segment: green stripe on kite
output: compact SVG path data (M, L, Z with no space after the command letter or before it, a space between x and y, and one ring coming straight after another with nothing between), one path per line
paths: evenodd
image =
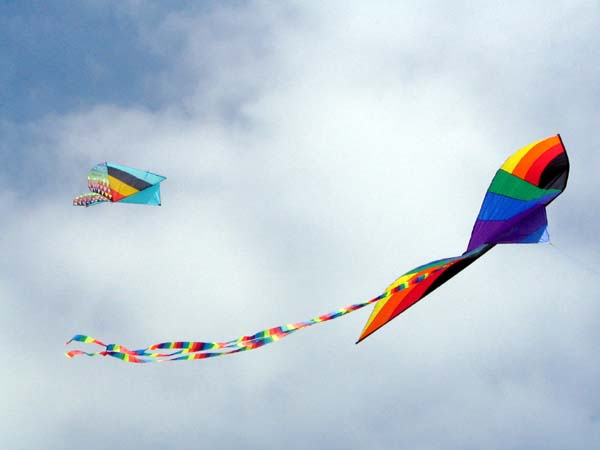
M499 170L493 179L488 191L492 193L507 196L519 200L529 201L543 197L546 195L554 193L560 193L561 191L557 189L542 189L522 179L503 170Z

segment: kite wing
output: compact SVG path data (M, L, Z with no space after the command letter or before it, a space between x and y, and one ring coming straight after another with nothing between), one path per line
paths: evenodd
M495 244L484 244L472 251L462 255L432 262L414 269L401 276L390 285L385 291L382 298L375 306L357 342L359 342L383 326L464 269L492 248Z
M569 169L569 161L559 134L526 146L507 159L495 175L487 192L473 229L467 249L463 255L433 262L412 270L403 275L387 288L382 299L376 304L357 342L359 342L383 326L471 264L497 244L508 243L536 243L548 241L546 207L549 203L562 193L566 186Z
M145 171L112 163L101 163L93 167L88 176L88 188L93 193L80 195L73 200L73 204L79 206L90 206L102 202L112 202L133 203L151 205L161 205L160 184L166 177Z

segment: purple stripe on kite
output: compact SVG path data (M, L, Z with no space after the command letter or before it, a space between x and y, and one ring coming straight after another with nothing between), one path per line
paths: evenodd
M508 220L494 221L487 221L477 220L473 230L472 236L467 251L470 251L486 243L520 243L525 238L541 228L547 225L546 211L543 205L539 205L533 210L528 210Z
M528 201L521 200L497 194L491 192L487 192L477 220L492 221L499 221L509 219L525 211L533 208L539 204L546 204L558 195L558 193L553 193L537 199Z

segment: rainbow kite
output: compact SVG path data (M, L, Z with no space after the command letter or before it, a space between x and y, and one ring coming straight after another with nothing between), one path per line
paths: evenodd
M569 162L560 134L526 146L511 156L497 172L485 196L465 253L459 256L434 261L411 270L396 280L380 295L368 301L351 305L306 321L275 327L229 341L219 342L176 341L154 344L142 349L130 350L118 344L107 344L86 335L75 335L67 344L74 342L91 343L105 348L101 351L90 353L77 350L70 351L65 355L71 358L78 355L97 356L111 356L131 363L145 363L212 358L255 349L279 340L298 330L323 322L335 319L374 303L374 308L358 340L363 340L457 274L498 244L511 243L535 243L548 242L546 208L566 187L569 169Z
M151 205L161 205L160 184L166 177L146 171L106 162L98 164L92 168L88 176L88 186L91 193L84 194L74 198L73 205L88 207L103 202L112 202L131 203Z

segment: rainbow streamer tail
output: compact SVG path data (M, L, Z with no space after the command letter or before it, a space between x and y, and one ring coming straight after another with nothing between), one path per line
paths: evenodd
M315 317L306 321L288 324L263 330L251 335L247 335L231 340L222 342L212 341L172 341L157 343L141 349L131 350L119 344L105 344L101 341L86 335L78 334L72 337L66 344L77 342L102 346L104 350L97 352L86 352L79 350L72 350L64 354L67 358L72 358L83 355L88 356L110 356L126 362L139 364L204 359L233 354L256 349L280 340L299 330L324 322L338 318L374 303L383 298L384 294L370 300L344 307L332 312Z

